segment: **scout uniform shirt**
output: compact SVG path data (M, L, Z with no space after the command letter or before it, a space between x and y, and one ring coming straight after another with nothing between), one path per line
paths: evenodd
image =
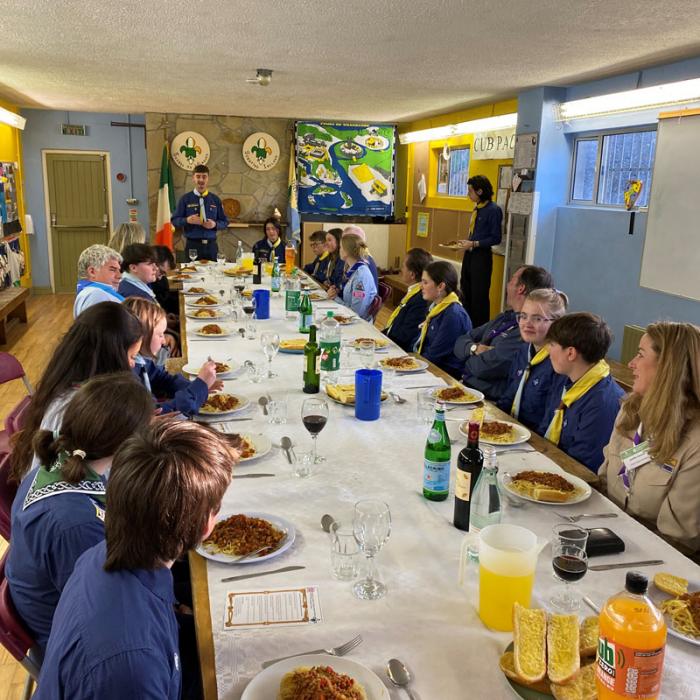
M183 228L185 237L189 239L200 240L216 240L217 230L226 229L228 225L228 220L224 212L221 201L218 196L208 191L202 194L194 190L187 193L181 197L171 218L171 222L174 226ZM200 199L202 200L203 208L207 219L215 221L216 225L212 230L198 224L187 223L186 219L193 214L201 216Z
M34 700L134 700L142 698L157 698L161 700L179 700L181 691L181 671L178 647L178 629L174 608L173 580L170 569L105 571L106 545L104 541L89 549L79 560L66 585L55 613L53 625Z

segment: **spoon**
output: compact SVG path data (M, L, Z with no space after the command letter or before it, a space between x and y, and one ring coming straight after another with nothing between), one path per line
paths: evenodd
M268 400L267 396L262 396L258 398L258 403L262 408L264 415L268 415L268 411L267 406L269 400Z
M321 524L322 528L326 533L330 533L331 528L336 521L330 514L324 514L321 519Z
M238 332L241 336L241 337L245 337L245 328L240 328L239 327Z
M280 441L281 447L285 452L288 460L291 465L293 462L292 456L293 454L293 444L291 439L287 436L283 436Z
M411 681L411 677L410 673L404 664L399 660L394 658L389 660L387 667L387 674L390 680L395 686L403 688L411 700L415 700L415 698L408 686Z
M401 404L406 403L406 399L403 398L396 393L392 392L388 392L396 404Z

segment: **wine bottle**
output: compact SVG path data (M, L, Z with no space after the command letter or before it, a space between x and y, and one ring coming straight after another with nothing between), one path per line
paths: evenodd
M257 256L254 261L253 270L253 284L261 284L262 280L262 261Z
M450 441L445 422L444 407L441 403L438 403L434 422L427 439L424 456L423 491L423 495L426 499L434 501L441 501L446 499L449 493L451 454Z
M309 331L309 339L304 348L304 368L303 379L304 381L303 392L310 394L319 393L320 389L320 373L319 369L320 349L316 341L316 325L311 325Z
M300 333L308 333L313 319L312 303L308 291L303 291L301 301L299 305L299 324L298 329Z
M480 424L476 422L469 422L467 446L461 451L458 457L455 490L455 502L453 523L456 528L465 531L469 531L470 513L470 502L473 491L483 466L483 454L479 446L479 434Z

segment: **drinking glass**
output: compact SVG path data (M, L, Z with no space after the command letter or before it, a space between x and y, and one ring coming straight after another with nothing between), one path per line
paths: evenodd
M313 442L313 453L314 463L319 463L325 461L325 458L319 456L317 452L317 436L325 426L327 422L329 413L328 405L325 400L318 398L311 398L304 400L302 406L301 415L304 426L311 435Z
M190 260L190 261L194 263L197 258L197 250L195 249L189 249L188 252L188 256Z
M356 354L360 367L367 369L371 369L374 365L375 345L374 340L367 339L356 343Z
M435 389L431 389L421 390L417 395L417 416L419 421L425 424L432 424L435 416L435 397L434 395Z
M270 424L287 424L287 402L286 398L281 398L279 399L273 399L268 401L268 419Z
M256 384L262 382L267 376L267 368L264 364L260 363L256 364L251 362L251 363L247 365L247 369L249 376L251 382Z
M589 533L586 529L572 524L561 524L554 527L552 531L552 563L554 571L555 579L562 582L550 599L550 604L562 612L573 613L580 608L581 601L579 596L572 593L570 584L581 580L587 571L588 565L586 550L586 545Z
M314 455L310 452L296 452L295 450L292 466L293 475L299 478L304 478L309 477L312 473L312 466L314 463Z
M270 331L261 333L261 345L264 353L268 360L268 378L271 379L278 375L272 371L272 362L279 349L280 341L280 336L276 333Z
M359 558L360 550L358 542L355 537L354 530L350 527L346 527L336 522L331 527L330 537L331 541L330 549L331 553L331 572L334 578L338 580L349 581L356 579L359 572Z
M224 266L226 262L226 258L224 254L222 252L218 252L217 255L217 265L218 263L220 269L223 270L223 266Z
M256 336L256 332L254 320L254 316L256 307L256 301L252 295L249 297L243 297L243 310L246 316L246 339L254 339Z
M367 559L367 576L353 585L353 592L356 597L367 600L374 600L382 597L386 594L387 588L377 577L376 567L374 563L374 558L389 538L391 531L391 514L387 504L378 500L370 499L359 501L355 505L353 521L353 532L356 539Z

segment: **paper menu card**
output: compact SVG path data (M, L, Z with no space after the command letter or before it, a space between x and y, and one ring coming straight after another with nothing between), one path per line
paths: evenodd
M227 592L224 612L224 630L230 630L314 624L322 621L320 602L317 586L270 589L257 591Z

